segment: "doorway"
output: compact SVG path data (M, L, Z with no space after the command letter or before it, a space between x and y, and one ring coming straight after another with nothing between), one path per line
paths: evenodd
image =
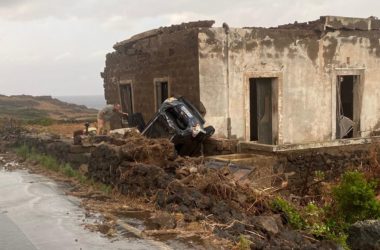
M337 78L337 99L336 97L337 102L336 107L337 107L336 114L336 135L337 139L350 138L354 138L356 130L355 123L356 119L355 112L356 108L355 97L355 93L356 85L359 80L359 75L338 75Z
M250 112L250 141L256 141L263 144L273 144L273 111L272 87L275 78L249 78L249 98L250 102L249 106Z

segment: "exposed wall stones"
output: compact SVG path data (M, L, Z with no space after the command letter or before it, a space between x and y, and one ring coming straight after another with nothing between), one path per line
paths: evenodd
M88 164L91 154L95 147L93 146L89 146L73 145L71 140L60 139L59 137L49 134L44 134L36 135L30 134L26 134L20 137L17 141L17 145L22 145L24 144L30 147L35 149L37 152L53 156L57 159L62 163L69 163L73 168L77 169L80 165L84 164Z
M128 81L132 84L134 112L141 112L146 121L150 120L156 111L154 91L154 78L163 78L169 82L169 96L184 96L197 107L200 107L199 88L198 51L198 27L210 27L213 21L203 21L174 26L150 31L143 33L121 43L117 43L114 47L116 51L108 54L106 58L106 66L102 75L104 79L105 96L108 103L120 102L119 92L119 83Z
M278 173L283 172L286 176L291 192L296 193L304 194L308 192L312 185L318 178L318 172L323 174L324 181L330 181L338 177L346 171L350 169L353 170L358 169L363 170L367 170L373 167L374 160L380 161L380 150L378 142L372 144L356 145L317 149L311 150L306 150L284 153L279 153L277 156L279 160L278 163L274 167L274 173Z
M203 153L208 156L213 155L221 155L234 154L238 152L238 140L231 140L212 138L208 138L210 139L205 140L203 144Z
M161 188L166 185L170 178L164 172L182 174L176 171L180 165L190 168L200 159L177 159L174 147L169 141L157 139L153 140L141 137L114 140L95 146L82 146L74 145L69 141L60 139L50 135L36 135L26 134L16 139L17 145L26 144L39 152L53 156L63 163L70 163L74 168L78 168L81 164L88 164L88 176L98 181L118 187L122 192L129 193L131 188L136 192L145 193L150 190L142 190L141 184L143 180L138 181L128 177L131 174L138 177L145 176L149 179L150 186L148 188ZM239 161L226 161L235 166L241 165L241 173L247 176L253 186L257 188L277 187L286 183L286 190L294 194L306 194L314 184L319 173L322 173L325 181L330 181L338 177L345 171L349 169L359 169L370 171L376 163L380 162L380 142L375 140L372 144L350 145L344 145L335 147L292 151L288 152L269 153L259 152L250 155L246 155ZM216 152L233 152L235 145L234 141L219 140L207 142L214 146L208 146L209 150L216 150ZM128 171L128 176L123 175L124 171ZM229 159L237 159L232 154Z

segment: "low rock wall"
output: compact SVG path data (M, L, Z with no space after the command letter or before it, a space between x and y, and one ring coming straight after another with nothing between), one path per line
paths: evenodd
M291 152L281 152L273 156L277 158L277 162L273 167L273 174L282 174L282 175L293 193L307 193L308 189L317 181L323 180L330 181L337 178L345 171L350 169L353 170L357 169L368 170L375 167L380 161L380 143L376 141L370 144L350 145L346 145L334 147L295 151Z
M54 157L62 163L69 163L74 169L78 169L80 165L89 163L91 157L91 153L96 147L91 145L90 146L76 145L73 144L72 140L62 139L56 136L48 134L26 134L19 137L15 144L20 145L26 145L33 148L39 152L45 154L50 155Z
M337 178L347 169L369 169L380 162L379 140L370 144L352 145L345 145L334 147L273 153L262 155L258 153L252 154L253 161L248 161L244 158L245 164L252 162L252 171L249 175L249 178L256 188L277 187L286 184L288 190L293 193L307 193L308 189L321 177L327 181ZM34 148L38 151L53 156L63 163L70 163L75 169L84 164L88 164L89 176L104 183L116 186L120 185L122 173L120 165L129 168L134 167L136 162L148 165L156 165L163 169L172 168L178 165L175 161L176 155L173 145L167 141L160 140L153 142L149 139L139 138L128 144L120 145L126 142L118 141L117 146L109 143L85 146L73 144L71 140L61 139L52 135L40 135L27 134L17 139L17 145L25 144ZM221 152L235 152L235 143L231 141L212 140L207 142L207 150L216 153L212 148L219 148ZM240 162L235 162L238 166Z

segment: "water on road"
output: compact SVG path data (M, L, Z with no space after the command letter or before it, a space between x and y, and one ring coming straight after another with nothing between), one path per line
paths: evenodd
M90 232L84 228L83 223L89 222L84 210L79 207L79 199L65 195L61 188L58 184L47 178L29 173L27 171L19 170L9 172L0 167L0 249L21 250L30 250L39 249L43 250L90 249L157 249L157 246L153 245L148 241L134 237L110 239L97 232Z

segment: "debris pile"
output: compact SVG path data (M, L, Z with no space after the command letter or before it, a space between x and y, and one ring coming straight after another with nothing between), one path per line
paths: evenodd
M161 229L167 229L179 231L188 229L194 231L212 233L228 241L239 242L242 235L249 242L251 249L272 249L295 248L301 246L312 247L308 249L317 249L321 246L316 238L305 231L295 231L291 229L287 214L277 210L272 210L272 198L267 191L254 190L249 183L237 181L232 167L220 165L216 168L208 163L204 163L202 157L196 158L182 157L178 156L174 145L168 139L149 139L137 133L128 132L124 135L116 134L102 138L95 137L101 141L95 144L68 147L80 151L89 148L88 165L85 172L90 178L116 188L127 199L136 198L147 203L148 207L154 207L169 213L176 221L169 226L155 226ZM50 154L56 151L62 154L65 150L57 145L63 142L52 137L41 135L37 136L21 136L19 141L31 146L40 152ZM155 224L168 219L159 217L155 220Z
M88 169L90 177L98 181L120 187L120 185L123 181L122 176L125 176L125 169L132 170L141 166L141 172L143 168L147 169L147 173L151 170L155 173L154 168L164 172L161 167L165 167L169 161L173 161L176 157L176 152L173 144L166 139L149 139L137 133L130 135L125 135L123 138L118 135L113 135L109 143L102 143L93 151L91 155Z
M228 167L217 169L209 168L204 165L202 158L186 158L177 156L174 146L168 140L160 139L148 139L138 134L117 139L118 145L107 143L101 143L92 153L88 175L96 180L114 186L124 195L145 197L149 203L154 203L158 207L169 212L184 214L184 221L190 223L197 222L206 226L219 236L236 242L241 234L249 235L252 242L255 242L257 249L262 245L268 244L274 247L285 246L287 241L296 238L297 242L292 245L311 245L316 243L304 237L300 233L290 229L286 230L287 234L282 233L282 229L286 227L281 216L273 213L268 204L267 196L245 184L235 181ZM119 143L124 140L124 144Z
M248 186L243 186L236 182L227 168L218 169L211 169L204 166L201 158L189 158L177 157L174 145L165 139L149 139L140 135L135 135L123 139L125 144L119 146L107 143L103 143L92 152L88 174L93 178L106 184L111 184L124 194L131 195L145 195L155 200L158 206L176 212L191 213L195 211L210 211L221 221L226 222L236 217L243 218L242 211L246 210L255 202L256 196ZM252 213L256 210L251 208ZM229 202L228 206L224 203Z

